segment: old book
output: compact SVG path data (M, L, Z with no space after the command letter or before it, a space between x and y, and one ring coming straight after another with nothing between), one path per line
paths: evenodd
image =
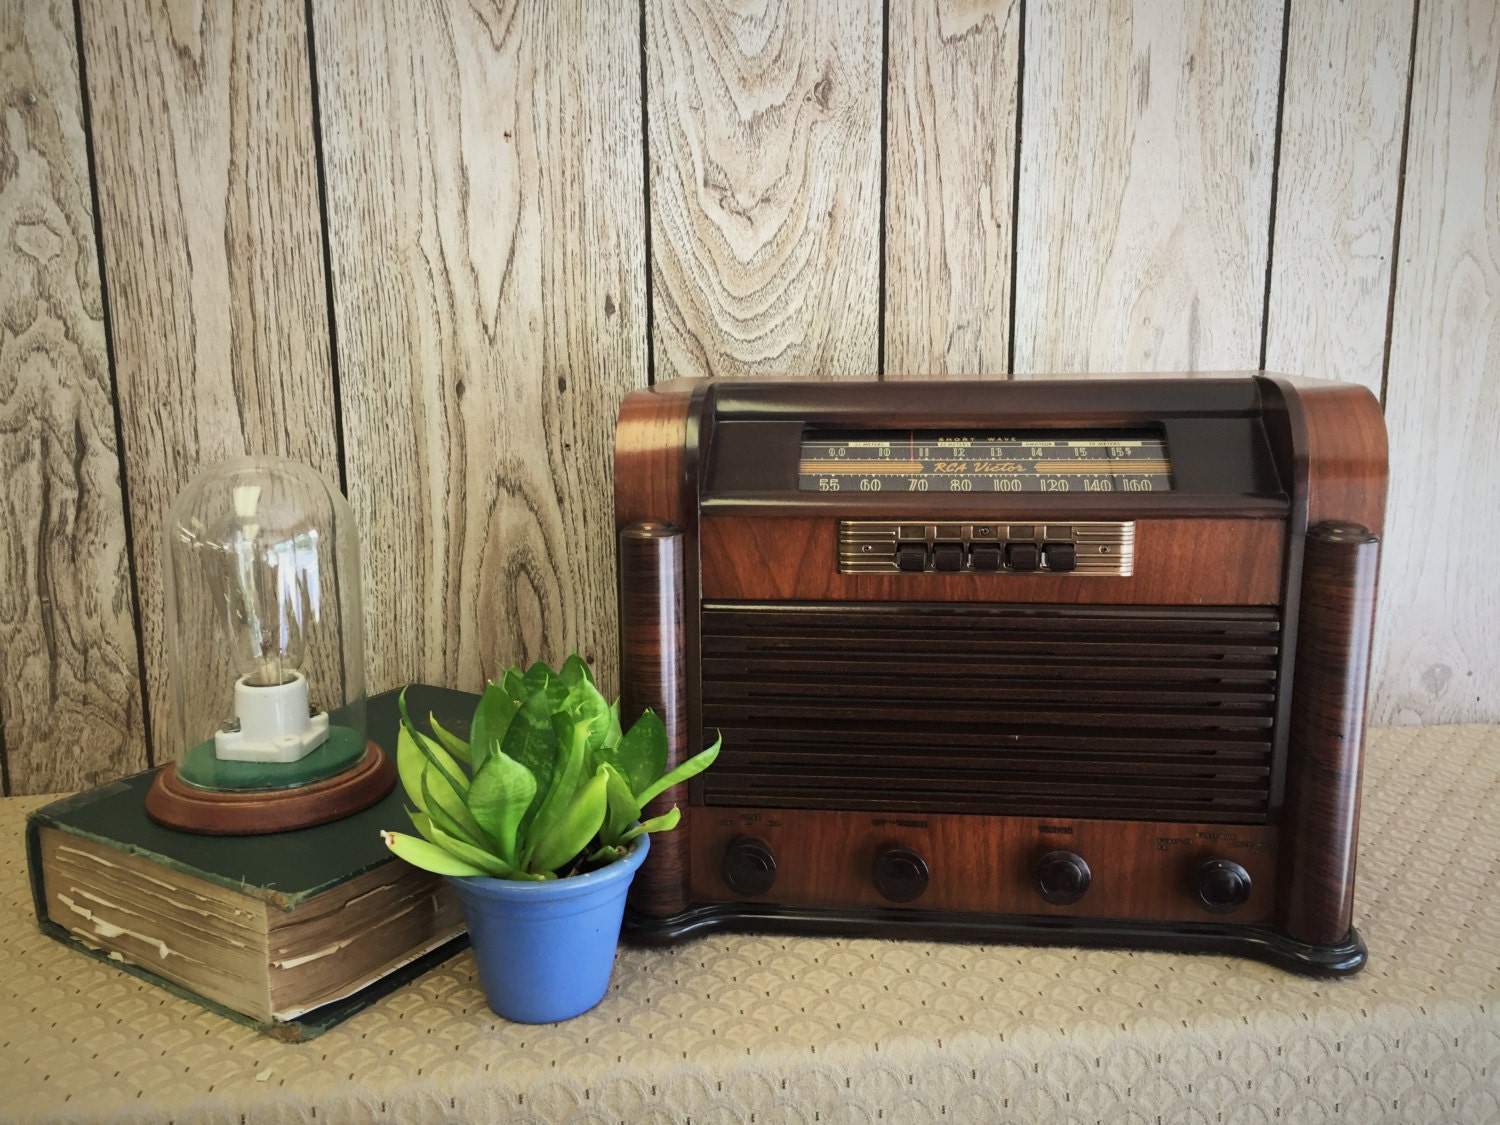
M34 900L41 929L55 938L283 1039L309 1039L466 946L461 908L440 878L396 860L383 846L378 831L407 825L400 786L378 804L343 820L297 831L246 837L211 837L172 831L148 819L143 801L156 771L152 770L55 802L30 815L27 846ZM430 712L463 731L476 697L442 689L413 687L407 696L414 715ZM369 735L393 751L396 727L395 693L369 700Z

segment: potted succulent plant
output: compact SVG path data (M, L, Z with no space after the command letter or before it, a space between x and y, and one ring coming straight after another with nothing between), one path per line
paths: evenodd
M666 728L649 709L626 731L621 730L618 703L610 705L598 691L587 665L575 653L556 672L540 661L527 670L512 669L486 687L474 711L467 742L429 718L432 734L417 730L402 699L397 765L418 837L390 831L381 833L390 850L410 863L447 877L462 902L486 1000L499 1015L523 1023L553 1022L580 1014L600 1002L609 984L628 886L649 849L649 833L671 831L681 818L677 809L641 822L642 810L652 798L707 768L718 754L719 742L667 772Z

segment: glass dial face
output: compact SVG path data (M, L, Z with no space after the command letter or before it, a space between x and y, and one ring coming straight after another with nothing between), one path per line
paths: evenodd
M1084 493L1168 491L1174 487L1164 437L1148 430L1054 430L968 433L905 430L855 431L807 430L801 441L798 490L822 492L1080 492Z

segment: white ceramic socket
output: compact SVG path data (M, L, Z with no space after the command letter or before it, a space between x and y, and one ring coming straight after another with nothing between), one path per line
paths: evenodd
M308 684L305 675L299 672L288 683L272 686L250 685L243 676L235 683L235 701L239 730L216 732L216 757L222 760L287 763L299 761L328 739L329 721L326 711L310 716Z

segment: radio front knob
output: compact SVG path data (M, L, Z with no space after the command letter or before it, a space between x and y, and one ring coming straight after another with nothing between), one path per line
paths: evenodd
M1229 860L1215 858L1202 863L1193 874L1193 889L1199 905L1212 913L1229 913L1244 905L1250 897L1251 879L1247 871L1239 864Z
M720 873L725 884L735 893L744 897L759 897L771 889L777 879L777 866L774 854L768 842L758 837L739 837L730 843L721 862Z
M1043 898L1053 905L1070 905L1079 901L1088 890L1091 882L1091 870L1081 856L1067 850L1056 850L1043 855L1032 867L1032 875L1035 885Z
M920 854L910 848L902 846L893 846L885 849L877 855L872 870L872 882L881 895L890 901L901 903L911 901L921 896L927 888L930 877L929 868Z

